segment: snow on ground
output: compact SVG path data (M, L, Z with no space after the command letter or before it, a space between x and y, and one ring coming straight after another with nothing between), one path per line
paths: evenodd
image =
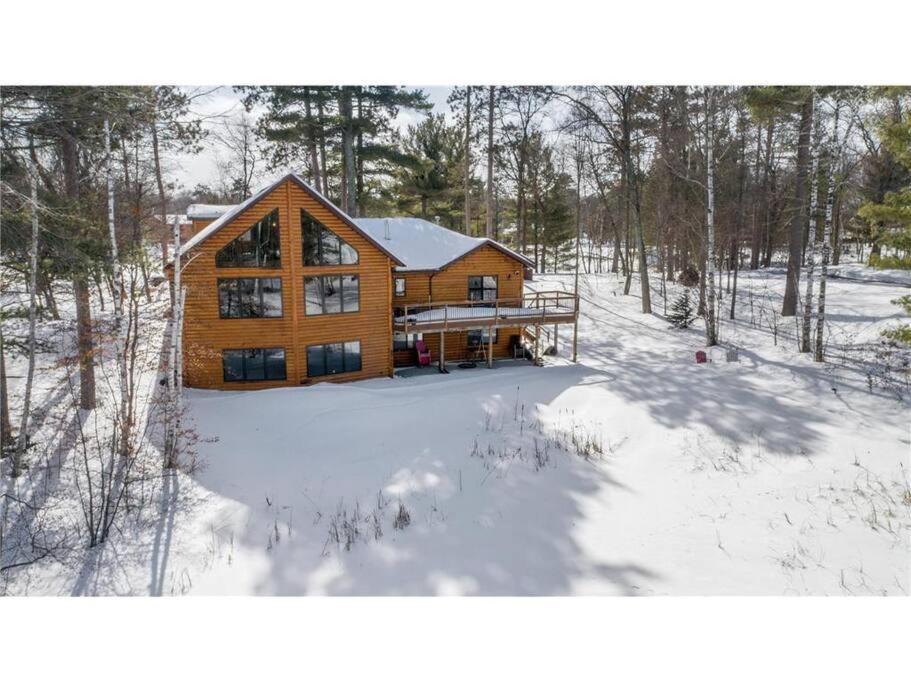
M497 368L253 392L186 391L202 467L193 474L166 478L149 516L101 548L64 563L44 561L15 572L8 580L8 593L57 594L585 594L909 594L911 572L908 410L892 388L868 384L865 374L849 363L817 364L794 350L792 322L782 322L777 341L760 303L780 301L783 272L741 273L738 324L722 321L722 340L738 348L739 362L726 363L720 349L705 366L692 361L702 342L701 328L677 332L659 317L640 314L638 296L625 296L614 274L583 277L578 364L568 362L570 328L561 329L561 356L541 367L503 362ZM880 329L903 319L890 300L907 293L908 281L877 282L879 273L854 265L829 285L829 345L876 341ZM572 288L571 275L537 276L536 288Z

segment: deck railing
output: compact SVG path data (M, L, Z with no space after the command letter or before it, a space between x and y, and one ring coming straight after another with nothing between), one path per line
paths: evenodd
M566 323L575 321L578 311L578 298L577 294L560 291L534 291L519 297L510 297L487 300L438 301L400 306L393 320L395 330L400 332L451 331L471 329Z

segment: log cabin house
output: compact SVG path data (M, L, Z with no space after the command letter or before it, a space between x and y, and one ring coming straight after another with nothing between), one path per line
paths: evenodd
M529 329L576 322L576 294L561 292L524 292L524 280L533 265L528 259L493 240L466 236L418 218L351 218L295 174L290 173L234 207L191 207L194 234L181 248L181 286L185 299L183 338L184 379L188 387L234 389L299 385L324 380L345 381L392 375L395 367L415 365L415 344L422 340L443 372L448 362L472 359L492 366L494 358L514 357L539 337ZM173 262L167 274L173 280Z

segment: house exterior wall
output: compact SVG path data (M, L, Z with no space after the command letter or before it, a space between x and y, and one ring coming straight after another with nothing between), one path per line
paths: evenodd
M406 293L404 297L393 297L393 306L414 305L430 301L463 301L468 299L468 276L495 275L498 279L498 298L512 298L521 299L523 292L523 265L490 245L484 245L438 272L421 272L393 273L393 277L406 277ZM446 361L466 360L471 356L467 331L445 333ZM511 328L499 328L493 351L494 358L512 357L511 337L521 335L521 327ZM435 363L439 359L440 347L440 332L424 334L424 339ZM394 351L394 362L396 366L407 366L415 364L415 351L409 350Z
M186 386L237 390L299 385L322 380L343 381L390 375L392 370L391 277L392 262L387 255L292 180L286 180L195 248L181 275L187 292L183 341L184 373ZM219 316L218 278L281 277L283 317L275 318L223 319ZM281 258L281 268L261 268L215 267L215 257L218 252L274 209L278 209ZM304 277L318 274L357 274L359 278L359 312L306 316L304 304ZM284 347L287 380L224 382L221 352L226 349ZM300 212L302 208L358 251L358 265L305 267L303 263ZM360 340L362 371L312 378L307 375L306 350L308 345Z

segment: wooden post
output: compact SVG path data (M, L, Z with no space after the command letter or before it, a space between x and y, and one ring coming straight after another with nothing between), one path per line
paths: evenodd
M573 327L572 361L577 363L577 338L578 326L579 304L579 297L577 293L574 298L575 312Z
M488 352L487 365L489 369L493 369L493 341L494 327L488 327Z
M558 355L558 326L555 322L553 332L553 343L554 355Z
M442 374L446 372L445 365L445 331L441 330L440 333L440 347L439 370Z
M539 348L540 328L540 324L536 324L535 327L534 353L533 361L535 365L539 365Z

